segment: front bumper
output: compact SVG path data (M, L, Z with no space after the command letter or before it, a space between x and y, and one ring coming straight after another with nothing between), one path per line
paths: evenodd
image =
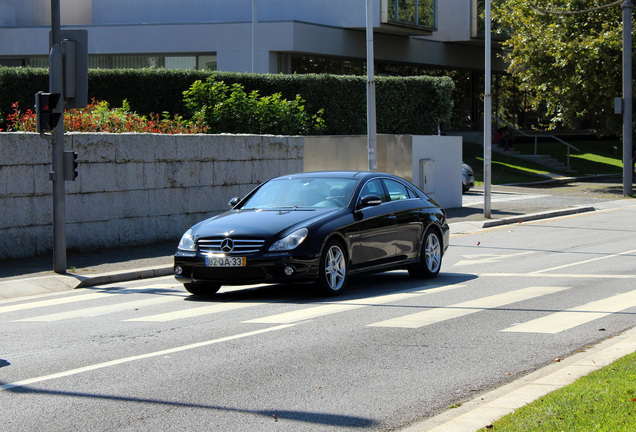
M318 279L318 272L319 256L298 256L285 253L246 256L246 265L242 267L207 267L204 255L198 253L194 256L189 256L177 251L174 258L175 279L183 283L201 282L216 283L223 285L243 285L259 283L275 283L312 281Z

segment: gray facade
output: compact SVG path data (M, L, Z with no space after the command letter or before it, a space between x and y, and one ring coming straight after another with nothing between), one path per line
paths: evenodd
M252 72L252 12L253 0L74 0L63 0L61 13L63 26L67 28L84 28L88 30L89 54L92 59L91 67L116 67L127 64L121 58L151 59L141 65L171 68L192 68L242 72ZM292 72L290 65L292 55L304 55L359 60L365 60L365 0L256 0L257 16L256 71L264 73ZM475 0L419 0L419 15L429 14L418 23L403 22L396 7L407 4L404 0L374 0L374 30L376 62L448 69L484 70L483 39L476 32L478 14ZM48 52L48 34L50 27L50 0L0 0L0 65L45 65ZM493 55L495 69L503 69L503 64Z

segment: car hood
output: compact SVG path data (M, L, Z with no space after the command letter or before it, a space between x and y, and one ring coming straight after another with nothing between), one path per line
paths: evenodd
M343 210L344 209L302 209L282 210L231 210L201 222L193 228L193 233L196 238L217 237L221 236L262 238L266 239L292 227L296 228L307 227L318 220Z

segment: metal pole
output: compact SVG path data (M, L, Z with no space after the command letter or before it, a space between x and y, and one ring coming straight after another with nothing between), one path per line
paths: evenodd
M492 120L492 105L491 82L491 4L490 0L486 0L485 5L485 82L484 105L484 173L483 179L484 181L484 218L491 218L491 172Z
M632 195L633 170L634 168L633 157L632 114L633 106L632 83L632 17L633 5L630 0L625 0L622 5L623 15L623 104L623 193L625 198Z
M257 0L252 0L252 73L257 73L257 25L258 21L257 12Z
M377 149L376 114L375 91L374 71L373 28L373 0L366 0L366 28L367 50L367 125L368 147L368 165L369 171L377 171Z
M64 167L64 119L62 114L59 123L53 131L52 150L52 171L50 175L53 185L52 189L53 195L53 250L54 272L61 274L66 274L66 242L65 219L65 190ZM51 0L51 26L52 30L51 47L49 58L49 92L63 95L63 58L61 46L60 5L60 0ZM63 110L64 104L64 98L60 97L58 103L57 110Z

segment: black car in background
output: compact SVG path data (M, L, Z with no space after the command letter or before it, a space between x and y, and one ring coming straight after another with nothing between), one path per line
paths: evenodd
M414 278L433 278L439 273L443 256L449 244L449 230L445 212L437 202L403 179L386 173L345 171L302 173L277 177L261 184L242 199L232 198L230 210L196 224L183 235L175 255L174 270L176 279L182 282L190 293L197 295L214 294L223 285L239 285L261 283L315 282L324 294L336 295L344 290L349 276L357 273L383 271L393 269L407 269Z

